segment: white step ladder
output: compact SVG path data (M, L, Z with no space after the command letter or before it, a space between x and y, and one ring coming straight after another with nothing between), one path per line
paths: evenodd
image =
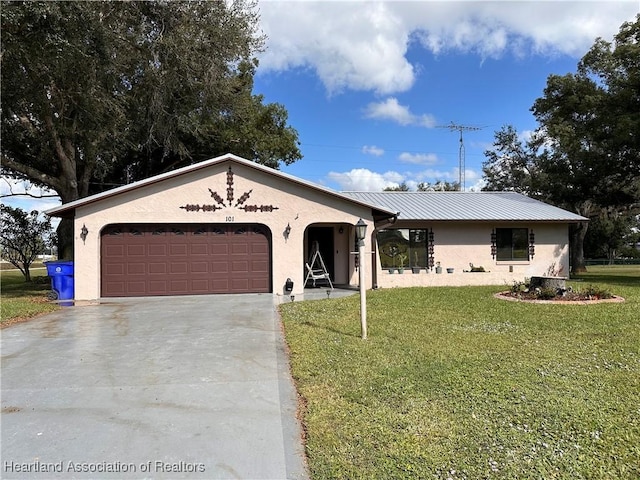
M316 287L316 281L320 280L328 282L332 291L334 288L331 281L329 272L328 272L319 250L319 243L315 240L312 245L312 255L310 263L305 263L307 273L304 284L305 288L310 279L313 283L313 287Z

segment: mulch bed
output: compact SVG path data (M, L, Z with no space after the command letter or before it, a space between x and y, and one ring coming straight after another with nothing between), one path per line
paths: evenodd
M577 305L604 303L621 303L625 301L624 297L614 296L610 298L602 298L595 296L585 295L574 292L567 292L564 296L560 296L550 299L538 299L535 293L528 293L522 292L518 293L514 293L510 291L496 293L494 297L499 299L518 302L545 304L556 304Z

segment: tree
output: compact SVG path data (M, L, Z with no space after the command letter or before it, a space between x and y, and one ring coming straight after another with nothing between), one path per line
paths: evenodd
M417 186L417 191L425 192L428 191L459 191L459 182L448 182L439 180L431 184L428 182L420 182Z
M19 208L15 208L0 204L0 218L2 222L2 229L0 233L0 245L2 249L2 257L18 268L23 273L26 282L31 282L30 266L36 260L37 256L43 253L47 246L55 237L52 233L50 218L40 219L38 211L26 212Z
M632 228L639 222L633 213L608 209L600 212L600 214L591 221L585 240L584 250L586 258L607 258L612 265L615 258L620 254L622 249L631 242L634 237L632 233Z
M264 38L257 34L257 14L252 0L236 0L232 2L190 1L158 2L2 2L2 146L2 173L57 191L64 204L120 184L168 171L228 151L273 167L300 159L297 132L287 125L287 111L279 104L263 104L263 97L252 95L253 77L257 63L252 57L263 48ZM70 220L62 219L60 232L67 242L61 252L63 258L70 258Z
M383 191L385 191L406 192L410 190L406 182L403 182L397 186L393 187L385 187Z
M605 209L634 210L640 201L640 164L638 131L640 127L640 14L634 23L624 23L613 45L599 38L581 61L576 74L549 76L543 96L535 101L532 110L539 126L531 140L523 144L512 127L506 127L496 134L494 149L486 152L487 160L483 166L487 190L513 189L588 217L597 217ZM585 221L571 228L570 233L572 269L577 272L585 269L583 249L588 226Z

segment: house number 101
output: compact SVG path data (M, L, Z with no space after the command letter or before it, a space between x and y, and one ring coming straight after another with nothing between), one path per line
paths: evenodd
M226 216L225 219L226 222L233 222L234 220L234 216Z

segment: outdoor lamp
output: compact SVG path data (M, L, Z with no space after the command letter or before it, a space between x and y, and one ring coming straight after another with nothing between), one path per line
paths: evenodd
M356 235L357 240L359 241L359 245L364 245L364 241L366 234L367 225L363 220L361 217L355 225Z
M83 226L81 230L80 236L83 241L83 243L85 243L87 236L89 232L85 224L83 224Z
M285 283L285 290L286 292L290 292L293 290L294 282L290 279L292 278L287 278L286 282Z
M361 331L361 337L364 341L367 337L366 308L365 268L365 249L364 251L365 243L364 241L366 234L367 225L361 217L355 225L356 233L356 237L358 241L358 259L360 259L359 266L359 279L360 301Z
M291 231L291 227L289 222L284 230L284 238L287 239L288 239Z

